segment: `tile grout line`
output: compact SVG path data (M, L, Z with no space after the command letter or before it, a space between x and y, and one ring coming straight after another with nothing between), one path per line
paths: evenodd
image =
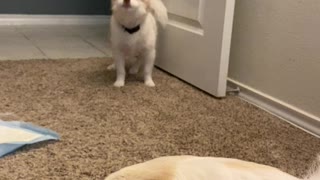
M94 48L103 54L103 55L108 56L104 51L97 47L92 43L84 38L80 35L77 35L80 39Z
M37 44L32 41L27 35L20 31L19 30L15 25L14 27L18 33L19 33L27 40L37 49L39 50L41 54L46 58L44 59L49 59L49 58L43 51L38 45L37 47Z

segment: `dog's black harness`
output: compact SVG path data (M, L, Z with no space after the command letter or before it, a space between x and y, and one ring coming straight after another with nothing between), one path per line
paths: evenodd
M130 33L128 34L133 34L139 31L140 29L140 25L135 26L137 27L132 28L128 28L124 26L122 26L125 32Z

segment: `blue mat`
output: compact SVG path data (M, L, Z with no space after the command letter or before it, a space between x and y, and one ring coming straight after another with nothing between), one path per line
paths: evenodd
M13 121L9 122L0 120L0 158L8 154L13 152L22 146L36 143L49 140L58 140L60 139L59 135L55 132L48 129L33 125L34 124L24 123L26 122Z

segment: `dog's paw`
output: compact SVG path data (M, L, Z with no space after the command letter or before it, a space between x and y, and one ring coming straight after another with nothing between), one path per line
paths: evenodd
M122 81L119 80L115 82L114 85L116 87L122 87L126 84L124 83L126 82Z
M110 65L107 67L108 68L106 69L110 71L115 69L115 64L114 63Z
M150 80L147 80L144 82L146 86L151 87L155 87L155 84L153 80L152 79L148 79Z

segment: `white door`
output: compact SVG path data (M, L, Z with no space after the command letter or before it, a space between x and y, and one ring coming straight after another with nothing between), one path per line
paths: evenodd
M222 97L226 95L227 73L228 71L229 57L235 0L163 0L168 9L170 19L169 24L164 31L160 31L158 57L156 63L158 67L197 87L217 97Z

